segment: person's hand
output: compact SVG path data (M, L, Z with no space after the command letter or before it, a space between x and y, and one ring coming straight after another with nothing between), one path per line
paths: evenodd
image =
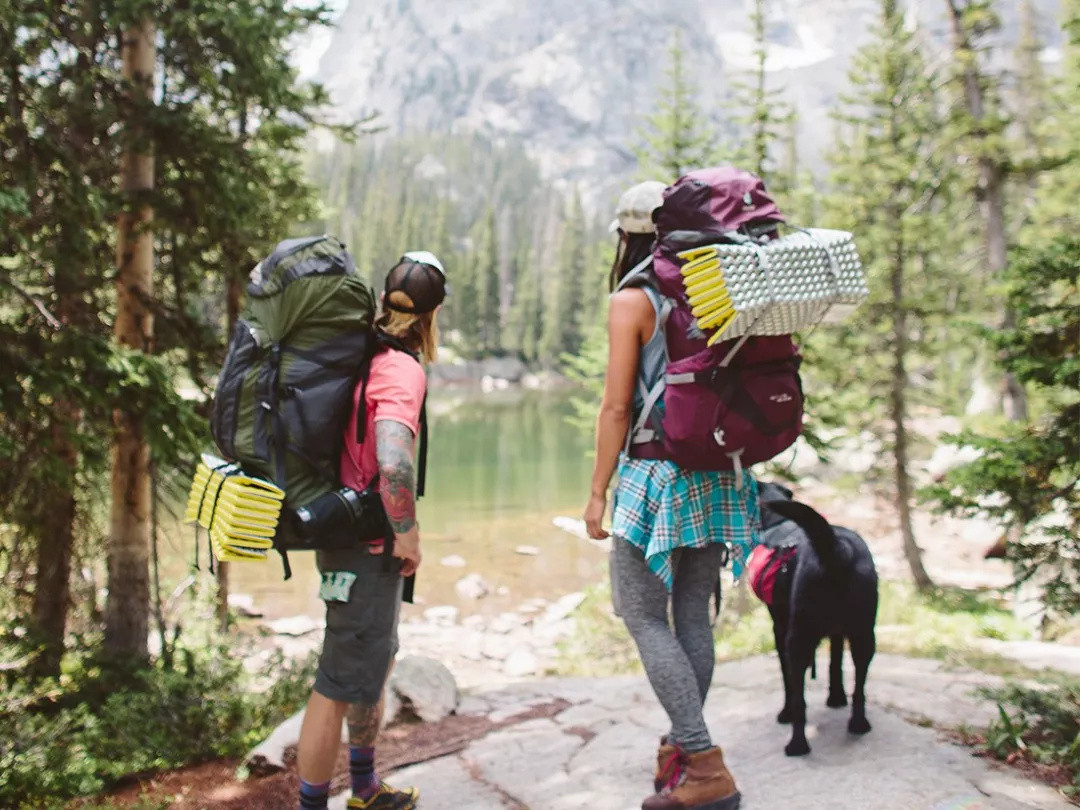
M402 560L401 569L401 575L405 577L413 576L420 565L422 557L420 547L420 540L419 533L414 530L405 535L398 535L395 539L393 556Z
M607 501L606 496L602 494L598 495L594 494L590 498L584 513L584 519L588 536L593 539L604 539L609 537L609 533L603 529L602 525L606 510Z

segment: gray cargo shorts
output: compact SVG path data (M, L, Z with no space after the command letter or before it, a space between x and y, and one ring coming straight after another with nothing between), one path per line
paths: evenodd
M322 581L319 594L326 604L326 629L314 690L325 697L338 702L373 705L379 701L391 665L398 650L397 628L402 595L401 560L390 558L388 569L386 559L382 554L372 555L365 544L355 549L316 552L316 562Z

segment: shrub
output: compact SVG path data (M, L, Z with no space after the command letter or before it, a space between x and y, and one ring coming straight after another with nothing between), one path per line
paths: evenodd
M50 806L63 798L100 792L126 776L182 766L211 759L239 756L304 704L313 681L316 657L291 662L276 653L255 677L249 676L232 648L222 645L207 649L179 651L182 665L171 670L157 664L119 681L116 673L97 667L89 657L80 663L62 687L54 682L39 684L32 689L13 687L3 694L0 709L0 807ZM253 679L272 683L264 692L252 691Z
M997 758L1012 762L1018 759L1062 770L1062 791L1074 798L1080 797L1080 679L1063 679L1054 686L1036 687L1011 684L1003 688L981 690L983 695L997 702L999 717L988 727L984 748L986 752Z

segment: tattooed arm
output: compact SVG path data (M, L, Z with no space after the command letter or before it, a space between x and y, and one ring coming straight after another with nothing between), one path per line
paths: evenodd
M380 479L380 496L395 535L394 555L402 559L402 575L409 576L415 572L421 560L419 531L415 519L414 471L413 454L414 434L406 425L390 420L382 420L375 423L376 437L376 450Z

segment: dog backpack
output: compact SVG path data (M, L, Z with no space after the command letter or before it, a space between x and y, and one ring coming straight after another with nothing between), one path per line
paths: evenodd
M772 606L776 600L776 587L779 580L785 579L791 575L794 565L794 558L798 549L792 545L774 548L764 545L759 545L754 548L747 566L749 582L756 596L767 606Z
M653 255L629 272L619 286L649 286L660 292L663 302L658 315L664 329L667 357L665 373L651 390L643 391L644 404L627 440L630 457L671 459L686 470L733 470L741 474L743 468L774 457L795 442L802 430L803 396L799 370L801 357L790 335L748 336L709 345L687 300L678 253L705 245L742 240L762 241L775 238L783 217L758 176L729 166L690 172L664 191L664 202L653 214L658 233Z
M285 491L285 506L294 510L339 487L339 466L346 425L352 413L353 393L375 348L374 332L375 298L372 288L357 274L352 257L339 241L328 235L282 241L255 269L247 289L248 304L231 337L212 403L211 430L217 447L227 460L237 463L246 474L267 478ZM300 547L287 520L280 520L273 546L280 551Z

